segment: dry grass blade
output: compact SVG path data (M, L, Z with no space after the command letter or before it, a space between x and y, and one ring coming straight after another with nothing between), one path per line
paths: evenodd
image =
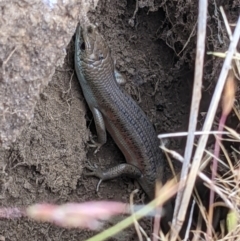
M194 138L194 132L196 128L198 114L201 97L202 78L203 72L203 64L205 48L206 27L207 19L207 10L208 0L199 1L198 26L198 30L197 37L198 35L197 43L196 58L195 67L194 82L193 97L191 107L188 132L189 131L187 142L185 150L184 161L182 170L181 175L181 181L186 183L186 179L188 171L190 160L192 154ZM175 241L180 230L182 226L182 222L185 216L186 210L189 200L187 202L185 206L184 205L185 210L182 216L179 216L179 212L181 208L182 204L182 200L184 189L179 191L176 200L175 210L174 211L173 224L175 231L171 237L171 241Z
M201 165L203 166L199 167L197 174L202 180L206 182L207 185L208 183L208 186L214 190L224 201L228 207L232 209L233 207L232 203L228 200L228 197L223 193L227 193L223 190L225 189L220 188L217 186L203 173L201 171L204 167L206 165ZM175 159L181 162L183 162L183 159ZM189 163L190 167L192 167L191 163L190 165Z
M234 58L233 73L234 71L235 76L239 81L240 79L240 54L236 52L236 54L235 52L236 58ZM232 40L232 33L229 22L228 21L225 13L222 6L221 5L220 10L224 21L225 27L226 29L230 40Z
M175 133L168 133L160 134L159 133L158 138L161 139L172 137L177 137L188 136L189 132L179 132ZM196 131L195 130L194 135L205 135L214 134L212 135L220 134L225 135L230 133L226 132L222 131L223 132L217 131L212 131L206 132L200 131Z
M134 207L134 196L138 191L138 189L136 189L131 193L130 198L130 206L131 212L133 219L135 228L138 238L139 241L143 241L143 237L141 236L144 236L147 241L151 241L151 239L149 238L144 230L138 222L135 217L134 210L135 212Z
M190 240L189 239L190 229L191 227L193 215L194 208L195 204L195 200L193 200L190 213L188 224L186 230L184 241Z
M232 58L235 52L236 48L240 35L240 17L239 17L229 49L221 71L217 85L209 108L203 128L203 131L210 131L213 121L223 89L229 71L231 67ZM182 223L185 217L186 211L190 198L196 178L202 157L208 138L208 134L200 137L196 151L193 160L193 164L188 178L187 187L184 192L182 201L181 206L179 211L178 222Z
M224 177L220 177L216 179L216 184L218 187L220 189L227 195L229 200L232 202L233 206L229 212L226 219L226 225L228 234L226 236L222 235L220 240L239 240L239 231L240 233L239 227L240 229L239 222L240 215L239 208L240 203L239 192L239 163L234 167L232 167L230 171L226 174L228 178ZM213 204L217 206L217 203Z

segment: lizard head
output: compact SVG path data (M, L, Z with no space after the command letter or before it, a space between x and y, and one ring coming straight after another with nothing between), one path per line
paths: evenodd
M92 24L87 24L84 26L79 26L77 30L78 44L78 48L80 51L80 56L81 60L89 64L98 65L108 57L110 51L105 41L100 33L98 32L97 27Z

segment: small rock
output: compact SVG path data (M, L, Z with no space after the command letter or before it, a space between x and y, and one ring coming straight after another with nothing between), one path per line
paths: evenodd
M0 241L5 241L5 237L4 236L0 235Z

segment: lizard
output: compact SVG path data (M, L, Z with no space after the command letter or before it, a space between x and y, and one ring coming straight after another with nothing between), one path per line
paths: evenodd
M75 39L75 70L87 103L93 115L95 125L98 139L95 145L98 149L107 142L106 130L108 131L126 159L126 163L120 164L107 170L103 171L93 167L89 168L92 172L87 175L92 176L96 176L102 181L108 180L122 175L126 175L137 180L140 185L149 198L153 199L155 195L155 185L156 181L162 181L163 175L163 155L162 151L159 147L159 140L152 124L144 112L131 96L127 94L121 86L122 79L115 69L114 61L111 55L111 51L103 37L96 26L90 23L85 23L77 27Z

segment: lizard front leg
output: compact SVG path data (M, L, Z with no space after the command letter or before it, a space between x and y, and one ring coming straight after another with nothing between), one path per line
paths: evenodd
M104 171L97 167L90 165L86 167L88 169L92 171L92 172L84 174L87 176L94 176L99 178L100 179L97 186L97 192L99 189L99 187L102 181L104 181L116 178L122 176L127 176L134 179L138 179L142 177L142 174L140 170L136 167L130 164L124 163L125 164L120 164L116 166L110 168Z
M94 154L96 154L98 152L101 147L101 146L105 144L107 140L106 130L104 120L102 115L100 111L96 108L91 108L97 133L97 142L92 139L91 140L92 144L88 145L91 147L96 147L96 151L95 149Z

